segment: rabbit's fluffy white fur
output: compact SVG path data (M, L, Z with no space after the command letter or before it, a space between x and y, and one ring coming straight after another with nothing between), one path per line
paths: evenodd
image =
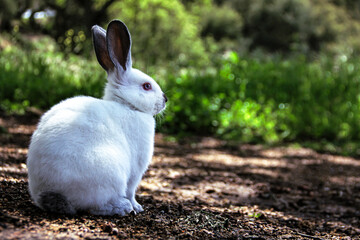
M70 214L74 214L78 211L88 211L93 214L106 215L111 215L115 214L124 215L132 211L139 212L143 211L142 207L135 199L135 192L138 185L151 160L154 146L155 121L153 116L164 110L167 99L156 82L152 78L131 66L131 38L126 26L121 21L115 20L109 24L107 31L97 26L92 28L95 50L100 65L108 72L108 79L103 99L98 99L84 96L67 99L56 105L43 115L32 137L29 149L27 161L30 193L36 205L48 211Z

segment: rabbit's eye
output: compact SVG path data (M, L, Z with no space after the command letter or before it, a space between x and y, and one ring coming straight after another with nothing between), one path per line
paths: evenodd
M152 87L150 83L146 82L148 83L144 83L143 85L143 89L147 91L150 90L151 90Z

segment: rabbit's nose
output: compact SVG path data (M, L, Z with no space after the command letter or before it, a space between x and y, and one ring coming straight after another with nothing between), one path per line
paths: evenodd
M168 100L168 99L164 93L163 94L163 98L164 96L165 104Z

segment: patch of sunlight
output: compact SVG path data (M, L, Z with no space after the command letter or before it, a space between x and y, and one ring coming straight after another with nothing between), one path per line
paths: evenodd
M14 127L10 127L7 129L9 133L14 134L32 134L35 129L35 125L34 127L32 127L25 125L18 125Z
M245 171L248 173L250 173L258 175L264 175L274 178L276 178L280 176L282 176L284 175L276 171L270 169L256 168L250 169L250 168Z
M329 178L329 182L333 183L331 184L336 184L342 186L351 184L350 185L356 185L354 184L360 183L360 177L351 176L353 177L345 176L334 176Z
M28 149L26 148L22 148L6 147L0 147L0 153L13 154L25 154L25 156L28 152Z
M5 173L18 173L25 174L27 173L27 169L26 164L22 163L20 166L20 168L16 165L17 166L10 165L0 166L0 172Z
M3 182L7 182L14 183L19 183L24 182L24 179L20 179L9 176L0 176L0 185L2 181ZM27 181L26 179L25 181Z
M360 166L360 161L350 157L346 157L338 156L329 155L328 157L327 155L327 161L336 164L343 165Z
M270 159L255 157L250 157L252 158L246 157L241 157L216 151L211 151L211 153L205 153L195 154L191 157L198 161L209 162L227 165L234 166L242 166L251 165L261 167L284 167L291 168L291 164L289 164L286 160L282 159Z

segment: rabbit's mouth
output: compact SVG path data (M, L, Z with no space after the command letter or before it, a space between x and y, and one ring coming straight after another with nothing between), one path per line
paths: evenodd
M154 110L155 114L153 115L156 115L160 113L165 110L166 106L167 99L165 95L164 96L164 100L162 102L155 105L155 109Z

